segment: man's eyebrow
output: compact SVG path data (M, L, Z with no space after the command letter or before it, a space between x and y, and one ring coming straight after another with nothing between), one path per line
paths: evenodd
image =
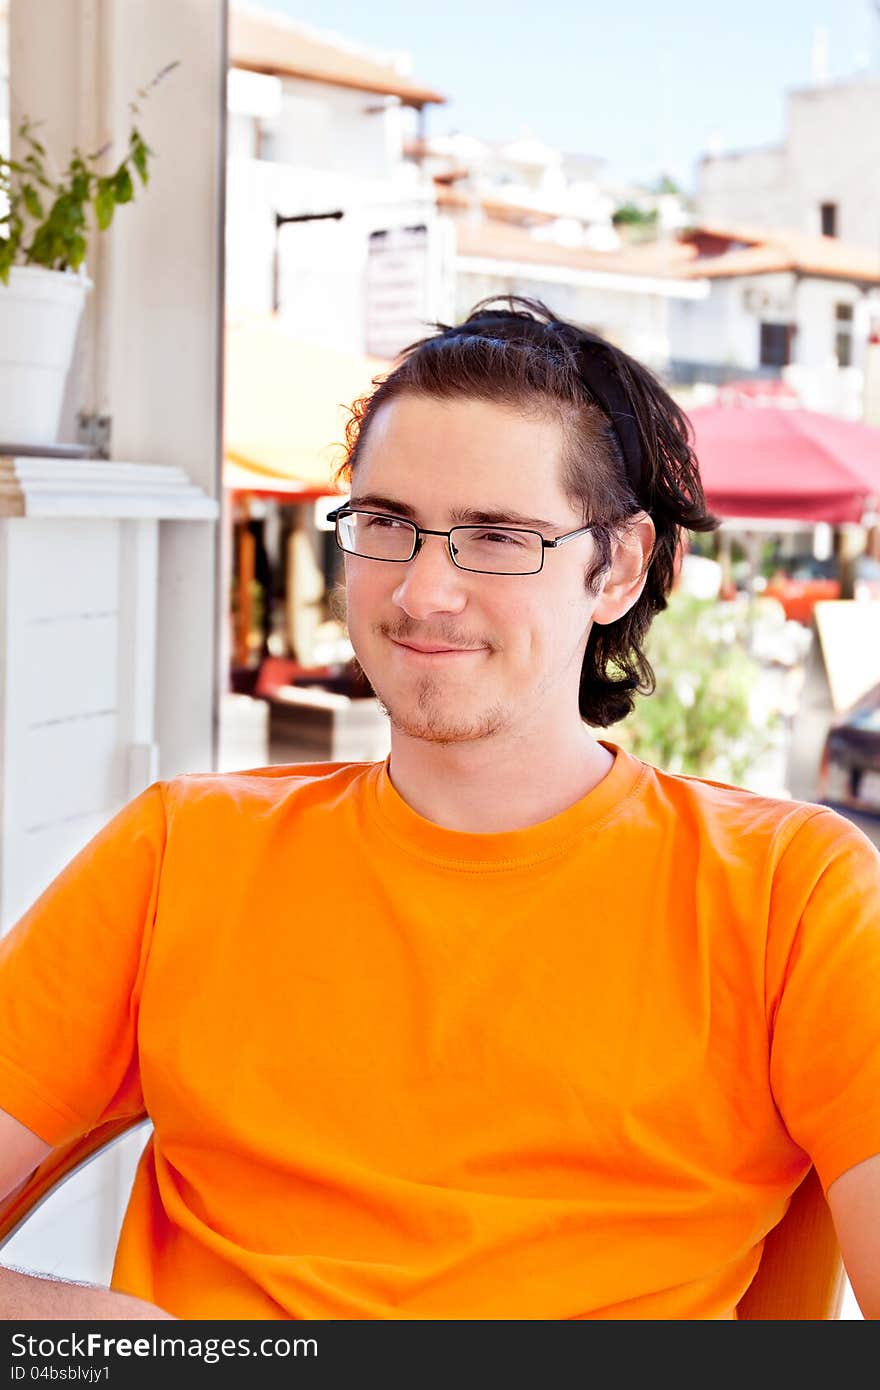
M450 512L452 524L483 524L516 526L536 530L553 530L559 528L560 523L544 519L525 516L512 509L491 509L459 508ZM368 493L350 499L349 506L356 508L374 508L390 512L413 521L417 520L417 511L413 506L400 500L376 493Z

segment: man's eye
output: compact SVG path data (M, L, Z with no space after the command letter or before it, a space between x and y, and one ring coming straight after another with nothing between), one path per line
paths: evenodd
M402 526L409 524L397 518L385 516L373 515L363 517L370 529L393 529Z
M521 546L523 542L522 538L515 533L503 531L483 531L474 538L481 542L489 542L493 544Z

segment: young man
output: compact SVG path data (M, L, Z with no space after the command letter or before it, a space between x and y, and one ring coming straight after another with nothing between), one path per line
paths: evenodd
M76 858L0 945L0 1141L6 1190L16 1185L50 1146L144 1105L153 1123L119 1242L111 1293L6 1273L0 1291L14 1316L141 1317L361 1319L730 1319L757 1266L763 1241L812 1163L824 1184L852 1284L865 1318L880 1314L880 858L864 836L832 811L654 770L597 733L623 717L652 680L640 643L670 590L682 529L710 529L683 414L639 363L531 301L511 301L417 343L351 417L346 471L351 497L336 513L352 646L392 725L386 762L275 767L231 775L189 775L149 787Z

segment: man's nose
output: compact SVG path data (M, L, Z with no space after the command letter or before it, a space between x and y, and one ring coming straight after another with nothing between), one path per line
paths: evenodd
M402 576L393 593L394 600L413 618L423 618L437 611L460 612L467 601L467 574L453 563L446 538L442 536L422 536L420 547L413 559L401 566Z

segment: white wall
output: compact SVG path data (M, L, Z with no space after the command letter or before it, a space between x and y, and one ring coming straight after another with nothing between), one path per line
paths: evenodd
M802 279L796 287L796 311L799 330L796 339L795 362L809 368L834 368L836 364L835 349L835 306L840 303L852 306L854 311L863 304L864 297L858 287L849 283L815 279ZM858 323L853 323L854 366L862 366L864 361L865 337L864 320L860 314Z
M796 289L798 332L793 365L785 371L786 377L799 393L808 408L833 413L852 419L863 419L869 406L865 394L865 372L868 334L872 312L880 311L880 291L872 290L866 296L858 287L848 283L804 278ZM835 352L836 331L835 308L836 304L850 304L853 310L852 331L852 366L839 368Z
M466 258L461 258L456 280L456 315L463 318L480 298L491 295L518 294L543 300L555 312L605 335L650 367L659 370L665 366L669 357L668 314L669 299L659 293L626 291L565 281L559 274L545 280L524 266L519 274L507 274L501 268L497 274L468 269Z
M112 417L112 457L130 462L177 464L212 498L220 492L222 296L227 14L225 0L39 0L10 0L11 122L14 131L23 112L44 119L45 143L62 157L74 142L93 151L111 139L116 150L125 149L130 121L129 104L165 64L181 63L140 105L139 126L154 152L148 188L137 187L134 202L117 210L111 229L94 238L86 260L96 287L87 302L74 372L72 407ZM210 766L213 762L218 685L215 527L203 526L192 536L175 531L173 522L160 538L159 640L156 706L161 775ZM190 601L179 603L182 588Z
M876 176L880 165L880 74L863 73L857 77L791 93L789 101L789 166L802 229L817 235L821 230L819 204L826 201L838 203L837 237L858 244L880 249L880 182Z
M698 163L695 207L697 220L724 225L742 223L755 223L761 226L798 226L797 198L789 163L788 150L783 146L772 146L703 157Z
M880 247L880 181L876 178L880 162L880 74L866 73L850 78L788 93L787 132L784 145L707 157L699 163L695 204L698 218L709 221L789 226L812 235L821 234L820 203L838 203L837 235L843 240L874 248Z
M305 164L337 174L354 173L367 180L389 178L402 155L399 113L391 98L294 78L284 78L283 83L282 106L272 141L271 158L279 162L300 166Z
M742 280L709 280L709 296L701 301L670 301L669 313L670 353L674 361L704 363L720 367L740 368L751 371L759 366L759 339L758 320L744 309Z
M792 364L801 370L802 381L821 372L826 380L825 395L842 393L846 399L860 390L871 304L880 304L880 294L873 292L868 297L852 282L793 276L789 273L710 280L710 297L701 301L670 301L669 316L672 358L679 360L755 370L760 364L760 322L795 322L797 329L792 346ZM835 355L835 306L839 303L853 305L853 358L851 371L839 373Z
M439 316L443 303L443 241L431 192L412 187L408 172L398 179L368 178L352 172L343 174L310 165L290 166L264 160L229 158L227 185L227 240L226 301L228 315L269 312L272 306L272 271L276 210L283 215L343 210L343 219L286 224L279 229L279 313L294 334L306 340L352 352L366 351L366 273L370 232L425 223L429 227L431 247L425 285L425 316Z
M9 43L8 0L0 0L0 150L5 156L9 157Z
M343 211L343 218L286 223L278 231L277 296L281 318L299 338L352 352L368 351L369 300L368 249L371 232L428 226L428 251L423 260L411 254L402 278L416 274L421 283L410 291L417 331L404 334L400 345L421 333L423 325L447 313L451 276L446 237L437 220L433 186L403 154L404 136L413 114L392 98L291 78L278 78L231 69L228 84L231 135L227 168L226 269L226 308L230 317L271 311L274 297L275 217Z

